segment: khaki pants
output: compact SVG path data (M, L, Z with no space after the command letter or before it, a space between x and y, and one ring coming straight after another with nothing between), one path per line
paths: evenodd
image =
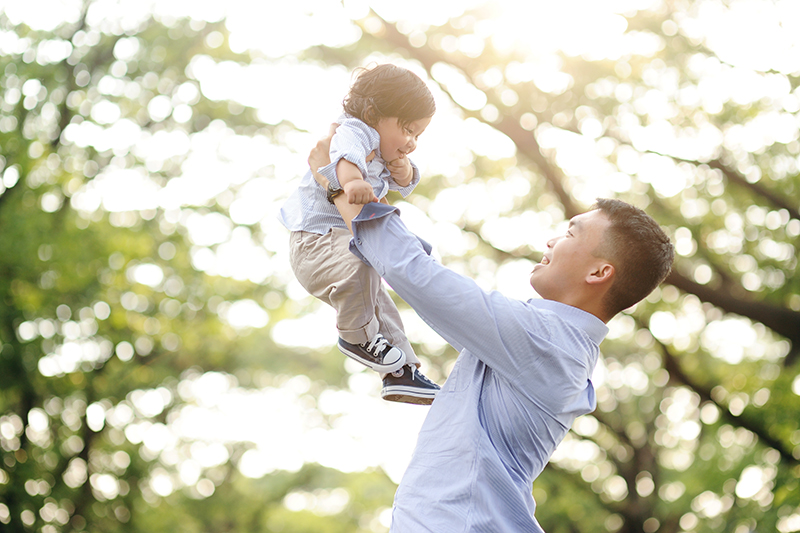
M333 228L328 234L322 235L301 231L292 232L290 238L290 262L297 279L310 294L333 307L337 313L337 327L341 338L352 344L362 344L372 339L377 333L381 333L387 340L405 353L407 363L418 365L419 361L405 334L399 312L384 286L378 273L349 251L350 231L342 228Z

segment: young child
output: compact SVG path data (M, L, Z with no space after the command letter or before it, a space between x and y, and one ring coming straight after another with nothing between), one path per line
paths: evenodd
M290 232L290 261L297 279L310 294L330 305L337 311L338 347L344 354L380 373L383 379L382 398L391 401L430 405L440 387L418 371L419 362L404 332L400 315L377 273L349 251L351 235L332 200L339 194L345 194L350 204L365 204L377 200L384 201L388 190L396 190L406 197L419 182L419 171L407 157L416 147L417 139L429 124L435 110L433 97L423 81L408 70L385 63L370 69L361 69L343 103L344 111L331 144L330 154L331 164L319 169L331 182L327 191L317 184L310 170L304 175L298 188L281 210L280 219Z

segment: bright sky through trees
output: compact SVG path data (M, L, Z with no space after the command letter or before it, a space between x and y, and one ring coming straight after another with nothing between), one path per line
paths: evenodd
M126 212L165 209L168 222L184 225L192 242L192 265L199 271L259 284L272 275L286 282L291 300L311 299L293 279L287 262L286 230L277 222L276 213L305 170L308 151L338 115L352 75L347 70L298 61L293 55L315 44L343 46L358 40L362 33L352 22L372 9L388 21L407 27L412 45L424 48L426 36L419 28L439 24L483 2L301 0L288 2L245 0L101 0L92 4L88 17L92 25L133 29L153 12L164 23L187 15L198 21L225 21L233 52L255 51L272 61L254 60L249 66L199 55L188 66L203 95L212 100L232 100L231 114L252 106L266 125L288 121L295 125L278 146L259 136L236 135L220 121L193 135L177 130L150 133L126 117L112 96L135 99L142 88L109 75L98 82L99 91L108 97L91 107L91 120L69 125L62 134L73 145L139 155L147 168L132 169L112 163L71 197L71 206L89 218L100 208L124 217ZM198 468L228 461L225 442L253 442L239 464L242 473L256 478L276 470L296 470L309 461L348 472L380 465L398 482L410 455L426 409L388 404L379 399L379 379L348 362L350 391L324 391L317 406L326 415L341 415L329 430L304 402L310 383L301 375L258 391L242 389L220 372L185 376L178 389L183 400L193 400L168 424L143 421L131 424L131 413L114 409L94 421L126 428L124 436L155 454L168 454L183 439L194 441L192 459L179 466L181 483L201 491ZM690 89L682 88L676 69L648 70L650 91L634 100L631 85L596 82L589 88L598 95L611 92L649 118L649 124L630 127L632 146L639 150L664 149L688 159L709 160L720 146L752 152L797 137L800 96L782 75L800 72L800 1L739 0L729 3L706 1L694 16L664 23L663 32L672 36L679 30L711 49L717 57L696 56L688 65L700 82ZM558 93L573 83L556 52L592 60L617 60L630 54L655 55L662 43L652 34L628 31L625 13L660 6L660 0L500 0L485 3L487 15L474 34L443 39L442 48L478 58L488 40L498 49L526 49L534 60L483 72L481 83L491 88L505 79L533 82L544 93ZM401 204L406 223L437 247L436 253L457 256L475 245L453 225L459 219L486 221L480 235L500 250L511 250L522 242L539 251L565 221L547 210L504 219L501 215L515 199L530 194L529 181L513 174L504 179L447 190L432 199L426 212L409 203ZM669 199L684 190L692 177L678 163L656 156L635 157L620 149L616 168L605 159L612 147L596 141L604 129L597 117L583 117L577 133L554 127L537 131L539 144L575 182L572 192L578 202L589 206L595 198L630 191L631 175L646 176L656 193ZM437 112L413 156L423 175L452 175L474 154L497 160L516 155L512 140L474 118L464 120L450 100L491 120L499 111L454 69L440 63L431 70ZM725 317L707 328L701 305L684 305L680 313L655 312L649 327L659 341L688 344L700 331L707 346L725 346L726 361L735 364L750 356L777 359L776 353L765 353L749 321ZM699 126L692 137L677 137L668 122L678 112L675 102L696 104L707 113L718 113L726 102L745 105L767 100L777 103L776 110L722 131L710 124ZM79 18L82 0L0 0L0 8L11 21L45 31ZM324 347L336 343L333 311L321 305L315 312L273 324L273 339L286 346ZM151 121L189 122L199 95L195 84L187 83L172 96L155 96L146 107ZM534 297L526 279L532 263L520 258L480 283L519 298ZM256 301L245 299L220 306L219 316L236 330L264 327L270 318ZM678 441L695 439L700 424L683 416L692 407L690 399L677 395L667 413L667 431ZM80 363L74 343L41 360L38 370L45 376L68 372ZM759 493L776 475L768 468L749 467L734 489L742 499ZM554 460L581 465L599 455L599 447L567 441ZM443 342L411 313L403 314L411 340L435 348ZM647 383L646 375L599 365L596 377L598 386L606 382ZM159 414L168 402L166 389L134 395L137 410ZM129 280L153 287L165 276L156 264L140 264L127 270ZM186 155L181 175L162 186L147 173L159 171L171 157ZM55 64L71 54L71 43L54 40L41 46L40 57ZM227 199L230 216L181 211L222 196ZM138 40L120 39L113 51L119 70L137 53ZM155 474L151 480L154 493L164 496L179 488L171 476ZM678 255L689 256L697 248L689 232L675 234ZM25 39L0 34L0 49L10 51L26 48ZM611 323L611 338L626 336L634 327L624 317ZM797 221L769 221L756 210L748 215L800 235ZM41 89L30 79L15 94L23 101ZM64 200L55 196L42 199L42 209L54 213ZM222 45L222 33L212 31L204 42L212 50ZM765 250L778 260L789 252L775 242ZM275 168L271 177L255 177L266 159ZM762 279L746 275L743 282L750 291L761 286ZM688 460L679 449L668 459L679 468ZM254 244L249 224L263 229L263 241ZM611 494L624 499L624 484L609 484ZM23 323L19 335L35 335L32 323ZM108 347L97 346L96 358L111 356ZM404 65L426 78L425 70L410 62ZM16 177L8 170L2 179L9 188ZM387 60L375 53L365 63ZM727 242L720 234L718 248L726 250ZM302 495L290 500L302 508ZM433 81L447 86L448 97Z

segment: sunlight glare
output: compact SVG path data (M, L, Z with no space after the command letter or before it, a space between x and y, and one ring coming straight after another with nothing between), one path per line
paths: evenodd
M249 477L258 478L276 470L297 471L305 462L315 462L347 472L358 471L377 466L383 467L394 480L398 482L410 457L418 429L428 410L411 410L406 407L388 403L373 395L367 396L346 391L325 391L320 397L320 409L324 412L341 412L334 429L327 429L315 409L310 409L303 400L304 388L297 389L292 379L280 386L251 390L232 387L223 374L215 373L222 387L217 386L215 391L200 385L207 381L203 375L188 378L179 385L183 398L204 397L202 405L185 405L178 410L171 425L178 438L193 441L191 459L206 467L224 462L227 458L226 443L251 442L256 446L245 452L239 464L240 471ZM355 448L374 451L369 453L350 454L345 451ZM362 422L367 419L373 422L367 425ZM377 383L379 376L371 375Z
M249 229L244 227L237 227L232 231L230 239L218 246L214 255L215 263L210 269L222 276L240 280L248 280L257 284L263 283L275 273L275 263L266 249L252 239Z
M312 46L321 45L332 47L344 46L357 40L360 36L360 32L350 21L345 10L339 2L331 2L327 0L300 0L292 2L275 2L255 3L249 0L233 0L226 3L226 26L230 32L230 41L232 49L237 52L243 52L249 49L255 49L270 57L279 58L295 54Z
M712 355L725 361L730 364L738 364L747 357L753 357L752 353L758 342L758 336L749 320L742 318L727 318L711 322L703 329L700 339L701 345Z
M131 266L126 273L130 281L143 284L155 288L164 280L164 273L161 267L155 264L147 263Z
M747 499L754 498L761 491L774 475L771 471L774 467L770 468L764 468L754 465L750 465L744 469L736 486L735 493L740 498Z
M495 21L491 32L496 46L507 48L522 46L536 54L546 55L561 51L572 56L586 55L590 60L616 59L633 52L637 42L626 39L624 33L627 28L627 20L618 14L633 9L649 9L657 0L646 1L636 0L598 3L592 0L574 0L551 2L542 0L530 1L507 0L499 3L503 9L503 15ZM536 22L541 20L565 22L562 24L555 23L542 24Z
M269 321L269 316L265 310L253 300L249 299L243 299L219 307L217 311L221 318L230 325L236 329L255 328L263 328Z
M335 312L331 306L321 305L313 312L305 314L295 319L284 319L276 323L272 329L272 337L276 343L286 346L303 346L317 349L336 345L338 334L335 327Z
M698 4L697 18L687 17L687 25L693 33L699 33L706 36L709 47L724 61L734 65L764 72L772 70L788 74L800 71L800 4L792 0L780 0L775 2L763 0L751 1L738 1L728 2L703 2ZM751 38L745 39L740 36L746 33Z
M28 0L24 1L12 0L2 0L0 4L0 9L9 19L12 25L27 24L32 30L49 32L65 22L74 24L80 19L82 3L80 0Z

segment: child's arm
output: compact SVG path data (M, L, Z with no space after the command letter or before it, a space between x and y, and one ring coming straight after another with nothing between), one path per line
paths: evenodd
M377 200L371 185L364 180L358 167L352 163L344 159L340 159L336 166L336 171L339 182L350 204L366 204Z

